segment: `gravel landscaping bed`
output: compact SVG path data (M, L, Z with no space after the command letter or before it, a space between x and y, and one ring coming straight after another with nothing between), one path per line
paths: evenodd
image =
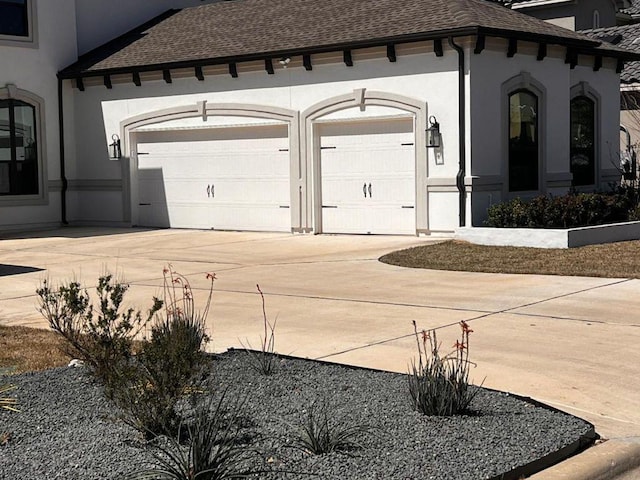
M443 418L426 417L411 410L405 375L360 369L291 358L280 358L277 373L266 378L248 368L245 352L231 351L212 359L212 376L206 390L215 396L227 389L225 399L232 405L244 398L243 424L247 438L254 438L258 452L253 457L251 467L262 472L251 478L280 479L316 478L331 479L430 479L473 480L494 478L586 439L594 439L593 426L575 417L526 402L509 394L482 389L473 401L473 415ZM73 480L119 480L134 469L152 465L154 451L137 432L117 419L118 415L84 368L62 368L4 378L18 387L13 393L18 400L19 413L0 411L0 432L10 432L10 440L0 448L0 480L23 480L39 478ZM369 428L358 439L363 447L350 452L312 455L292 447L295 433L304 420L306 410L317 399L325 399L337 414Z

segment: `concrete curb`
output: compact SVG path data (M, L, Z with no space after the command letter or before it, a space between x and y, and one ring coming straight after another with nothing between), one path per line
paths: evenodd
M563 462L530 477L530 480L606 480L613 479L640 466L640 437L631 437L609 440L591 448Z

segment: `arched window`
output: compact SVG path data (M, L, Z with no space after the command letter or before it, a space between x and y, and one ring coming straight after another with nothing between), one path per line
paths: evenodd
M0 89L0 204L31 204L43 202L46 196L46 186L44 180L46 176L45 153L41 143L44 136L44 123L42 122L44 103L41 98L27 91L19 89L12 84Z
M593 12L592 23L592 28L595 29L600 28L600 14L598 10L594 10Z
M574 97L571 101L571 110L570 114L571 128L570 151L570 170L573 175L573 186L595 185L595 179L596 162L595 157L595 102L590 98L584 95Z
M508 98L509 106L508 171L509 191L514 192L535 191L539 190L539 129L538 96L526 89L519 89L509 94Z

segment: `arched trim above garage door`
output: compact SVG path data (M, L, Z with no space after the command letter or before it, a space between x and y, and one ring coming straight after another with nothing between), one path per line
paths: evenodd
M322 212L320 198L321 183L320 160L320 146L316 144L314 123L326 116L338 111L351 108L359 108L364 111L368 106L377 106L388 107L412 114L415 120L416 178L416 233L428 232L428 216L426 188L427 180L427 153L425 136L421 133L426 130L427 108L426 102L389 92L371 91L362 88L355 90L351 93L329 98L310 107L302 112L300 124L304 130L301 135L301 148L305 161L303 166L306 170L303 177L313 181L313 185L308 185L305 189L307 194L303 197L302 202L303 223L310 225L314 224L316 233L321 228L322 222L321 216ZM306 173L313 172L313 176Z
M282 108L253 104L225 103L210 103L206 101L200 101L194 104L169 108L145 113L127 118L120 123L123 153L124 157L129 158L137 154L135 147L136 143L133 139L137 129L144 126L153 125L175 120L201 117L204 123L208 117L213 116L243 117L276 120L288 123L289 137L291 214L291 225L292 231L305 231L301 206L304 188L303 169L300 152L300 141L299 116L297 111ZM137 173L135 162L129 162L129 177L126 187L125 195L129 196L129 219L132 223L136 222L138 194L137 189Z

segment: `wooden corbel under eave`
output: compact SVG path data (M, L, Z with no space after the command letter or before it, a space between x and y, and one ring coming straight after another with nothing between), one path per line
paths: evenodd
M514 56L517 52L517 39L515 38L509 38L508 41L507 57L510 58L514 57Z
M443 49L442 40L440 39L435 39L434 42L433 46L434 52L437 57L442 57L443 55Z
M303 55L303 65L306 71L311 71L312 69L311 55L310 54L307 54Z
M567 48L565 58L565 64L569 64L570 65L570 69L574 69L577 64L578 60L578 56L577 52L569 48Z
M353 61L352 54L351 50L344 50L343 53L343 60L346 66L351 67L353 66Z
M545 43L541 43L538 45L538 49L537 58L536 56L537 61L542 61L547 55L547 44Z
M601 69L602 65L602 60L603 62L602 56L598 56L600 55L596 56L595 55L594 60L593 71L598 71Z
M388 44L387 47L387 57L389 61L393 63L397 61L396 50L395 45L393 44Z
M272 75L274 74L274 71L273 62L271 58L267 58L264 62L265 62L265 69L267 73L267 74Z

